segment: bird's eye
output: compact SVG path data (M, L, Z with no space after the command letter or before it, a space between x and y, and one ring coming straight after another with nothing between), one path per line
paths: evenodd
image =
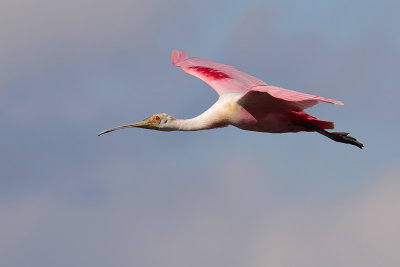
M161 117L157 116L155 118L157 121L161 119L159 118Z

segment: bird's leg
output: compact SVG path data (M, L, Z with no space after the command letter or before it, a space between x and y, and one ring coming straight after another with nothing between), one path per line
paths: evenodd
M349 137L349 133L343 132L329 132L311 123L306 124L306 128L311 129L335 141L349 144L354 145L362 149L364 145L357 140L357 139L350 136Z

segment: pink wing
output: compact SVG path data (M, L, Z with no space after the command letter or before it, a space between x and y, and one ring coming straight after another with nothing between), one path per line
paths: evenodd
M184 51L173 50L171 57L173 65L181 67L186 72L202 80L212 87L220 95L232 92L239 92L244 94L237 103L251 105L255 107L283 108L301 111L316 104L320 101L322 101L334 104L343 105L340 101L318 96L311 95L269 85L257 78L242 72L231 66L218 63L212 61L195 58L188 58L188 54Z
M171 55L172 63L176 66L181 67L185 72L194 76L202 80L212 87L220 95L232 92L240 92L244 93L248 91L253 87L257 85L266 85L266 83L259 79L240 71L234 67L218 63L208 60L199 59L194 57L188 58L187 52L174 50Z
M239 99L238 103L243 105L262 106L268 106L272 108L281 108L290 109L294 110L301 111L314 105L321 101L334 104L343 105L343 103L339 101L332 99L303 93L273 86L267 85L260 85L252 87L241 99Z

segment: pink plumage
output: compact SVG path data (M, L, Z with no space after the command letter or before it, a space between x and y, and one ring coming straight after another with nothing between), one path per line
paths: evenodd
M208 60L200 59L193 57L189 58L186 52L174 50L172 53L172 63L176 66L180 67L186 72L202 80L212 87L220 96L220 100L214 105L221 109L219 104L221 99L225 99L224 95L232 95L237 96L232 98L238 106L235 114L231 115L229 123L239 128L252 131L259 131L277 133L307 131L316 131L336 141L348 143L362 147L360 143L356 143L355 139L346 135L342 135L335 133L328 133L323 129L334 129L334 122L328 121L320 120L303 112L303 110L315 105L320 101L333 104L344 105L341 101L335 100L330 98L312 95L282 88L266 84L264 81L243 72L234 67Z
M165 113L154 115L138 123L124 125L103 131L99 135L119 129L135 127L165 131L195 131L223 127L232 125L244 130L275 133L298 132L302 131L311 132L317 132L335 141L351 144L360 148L364 146L354 138L343 132L328 132L324 129L334 129L334 122L321 120L304 113L304 109L311 107L321 101L333 104L343 105L342 102L329 98L312 95L273 86L268 84L257 78L243 72L231 66L207 60L191 57L184 51L173 50L171 57L172 63L188 73L202 80L212 87L219 95L218 101L203 113L193 119L177 119Z
M174 50L172 53L172 62L175 66L179 66L186 72L194 76L199 78L208 84L220 95L231 92L240 92L257 91L269 94L273 97L292 102L313 101L308 103L316 103L320 101L334 104L343 105L342 102L332 99L303 93L269 85L257 78L240 71L234 67L218 63L208 60L199 59L194 57L188 58L188 54L184 51L180 51ZM217 74L219 75L213 75L213 73Z

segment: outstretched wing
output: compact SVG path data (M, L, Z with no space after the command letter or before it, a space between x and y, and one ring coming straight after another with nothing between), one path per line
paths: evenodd
M249 106L253 108L263 108L286 109L301 111L314 105L321 101L334 104L343 105L342 102L328 98L308 94L268 85L261 80L248 74L242 72L234 67L207 60L195 58L188 58L188 54L184 51L173 50L171 57L173 65L181 67L186 72L202 80L212 87L220 95L232 92L237 92L245 94L238 100L238 104Z
M234 67L207 60L200 59L192 57L190 59L185 51L181 51L173 50L171 57L173 64L182 68L185 72L194 76L202 80L212 87L220 95L232 92L239 92L244 93L248 91L253 87L257 85L266 85L266 83L257 78L240 71Z
M299 111L301 111L314 105L321 101L333 104L343 105L343 103L339 101L332 99L303 93L273 86L267 85L258 85L253 87L244 95L238 101L238 103L244 106L251 106L252 108L263 107L267 107L279 109L289 109Z

